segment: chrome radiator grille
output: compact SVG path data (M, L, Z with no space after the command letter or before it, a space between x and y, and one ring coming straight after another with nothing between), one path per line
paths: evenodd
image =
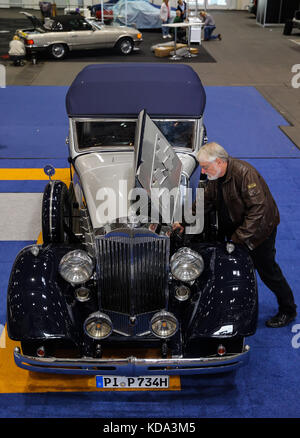
M126 230L119 230L97 238L99 293L101 309L134 315L163 308L166 306L166 294L169 257L169 239L165 237L159 237L147 230Z

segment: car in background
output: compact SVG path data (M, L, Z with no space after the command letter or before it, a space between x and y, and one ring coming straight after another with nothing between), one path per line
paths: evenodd
M90 11L91 16L97 19L98 20L102 21L106 24L110 24L113 22L114 18L112 9L111 5L107 6L106 4L95 4L97 5L87 6ZM102 12L103 14L103 20L102 17Z
M111 24L114 20L114 14L112 8L114 3L110 2L108 3L101 3L90 6L88 6L89 11L90 9L91 16L96 18L98 20L104 21L105 24ZM103 14L103 20L102 17L102 12Z
M135 63L113 63L86 66L75 78L66 95L66 110L69 120L68 151L71 180L69 185L55 178L55 169L49 165L44 169L50 180L45 187L41 207L43 243L26 246L16 257L9 280L7 299L7 328L9 337L20 344L14 351L15 362L20 367L30 371L90 375L95 375L97 387L168 387L170 375L213 373L232 371L248 362L250 348L244 340L256 332L258 306L256 276L251 257L243 246L218 239L216 215L212 211L204 221L204 226L196 223L203 213L201 201L197 216L188 218L185 214L185 234L177 235L172 226L183 210L190 213L193 192L192 181L197 168L196 153L207 140L204 122L206 95L200 79L191 67L183 64ZM195 187L196 207L204 191Z
M293 29L300 29L300 10L296 10L294 14L294 16L291 20L287 20L284 27L283 34L286 35L291 35Z
M300 29L300 10L296 10L298 11L295 11L295 14L293 18L293 23L294 27Z
M79 14L62 15L46 19L44 25L34 16L26 12L21 12L31 21L32 27L27 29L17 30L16 34L23 39L28 54L35 55L40 52L47 52L54 58L58 60L65 58L69 51L98 49L107 48L116 49L121 55L129 55L142 43L142 34L136 29L123 26L114 26L102 24L94 20L86 19Z
M133 26L139 29L161 29L162 23L160 16L160 6L152 4L147 0L137 0L131 1L123 0L119 0L112 8L115 22L125 25ZM170 15L170 22L172 22L176 14L174 8L171 8Z

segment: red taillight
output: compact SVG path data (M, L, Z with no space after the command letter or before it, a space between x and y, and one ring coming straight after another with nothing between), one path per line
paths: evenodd
M37 356L40 357L44 357L45 355L45 348L42 346L38 348L36 352Z
M226 349L223 345L219 345L217 351L218 355L221 356L225 355L226 353Z
M25 41L27 45L34 45L34 40L30 39L28 40L26 39Z

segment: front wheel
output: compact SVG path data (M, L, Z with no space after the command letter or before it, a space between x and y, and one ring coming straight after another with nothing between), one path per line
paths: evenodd
M53 58L59 60L65 58L66 55L68 50L66 45L62 44L58 43L60 44L53 44L50 48L50 54L51 54Z
M128 55L133 51L134 45L133 41L129 38L123 38L116 44L116 48L119 52L120 54L124 55Z

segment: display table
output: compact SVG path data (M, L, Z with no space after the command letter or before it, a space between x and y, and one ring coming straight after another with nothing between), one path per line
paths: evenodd
M190 46L191 40L190 42L191 31L191 27L197 26L201 27L204 26L204 23L198 23L192 22L194 23L186 22L182 22L180 23L174 23L162 24L162 26L170 28L174 28L174 54L169 58L172 60L178 60L182 59L182 56L178 55L177 55L176 51L177 37L177 29L180 28L188 28L188 51L185 57L189 57L198 56L196 55L192 55L190 52ZM199 43L200 45L201 43L201 38Z
M192 17L191 15L188 19L188 23L192 23L193 25L190 29L190 42L193 43L197 43L201 44L201 40L202 26L196 26L199 24L203 24L203 21L198 17Z

